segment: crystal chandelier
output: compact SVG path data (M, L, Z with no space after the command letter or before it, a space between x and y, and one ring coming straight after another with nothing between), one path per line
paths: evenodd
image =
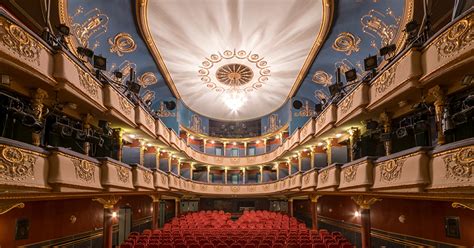
M234 86L233 88L229 90L223 95L226 106L233 111L237 111L243 106L247 99L242 91L235 87Z

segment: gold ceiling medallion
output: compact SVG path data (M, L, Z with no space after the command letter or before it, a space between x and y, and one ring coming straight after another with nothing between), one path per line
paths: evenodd
M1 153L0 162L0 178L5 179L9 181L20 181L26 179L28 176L33 178L34 174L34 166L36 162L36 157L30 155L23 152L19 149L14 147L4 147Z
M73 163L74 164L76 177L86 182L89 182L94 181L95 169L95 165L91 162L84 160L73 158L71 158L71 159Z
M116 35L113 39L111 38L108 39L108 43L111 45L110 50L111 53L115 53L119 56L123 56L125 52L126 53L130 53L135 51L137 47L137 46L131 35L127 33L121 32Z
M312 78L312 81L316 83L324 86L328 86L332 84L332 75L331 75L324 71L320 70L315 72Z
M252 80L253 76L253 71L249 67L242 64L227 64L220 67L216 72L216 77L218 81L226 85L233 87L239 87L248 83Z
M144 72L137 80L139 85L140 84L142 87L146 88L146 87L157 83L158 81L158 80L156 76L153 72Z
M402 158L403 159L396 159L390 160L381 164L380 167L381 179L379 180L389 182L397 180L401 177L402 169L403 166L406 159Z
M460 20L455 24L436 41L435 44L438 50L438 57L449 57L455 53L460 51L469 45L474 39L474 29L472 26L474 18L474 14L471 14L464 19Z
M39 67L40 64L39 54L42 49L39 42L34 39L26 32L20 27L12 23L6 19L2 17L0 20L0 40L7 48L9 50L26 60L32 62L36 62Z
M461 148L455 153L450 154L443 157L443 160L446 166L446 178L452 178L458 181L470 181L472 178L472 168L474 165L474 146L468 146L470 147Z
M379 48L373 39L371 42L371 46L376 49L386 46L390 44L396 35L401 18L395 16L390 8L387 8L384 14L376 10L372 9L365 15L360 19L362 27L362 31L375 39L377 38L380 39L380 46ZM388 24L392 22L395 24Z
M164 118L169 117L175 117L176 115L175 113L166 109L164 102L160 102L160 104L158 110L156 112L157 116L160 117Z
M126 183L129 181L129 170L127 168L120 166L116 166L117 174L118 178L121 182Z
M245 92L250 92L260 88L269 80L270 72L268 62L264 58L257 54L242 50L238 51L234 50L226 50L221 53L213 54L208 57L202 62L198 71L198 75L203 83L210 89L220 93L232 88L242 89ZM232 63L237 61L242 63ZM215 76L213 75L215 71ZM250 86L245 85L250 84Z
M107 32L108 26L109 17L101 12L99 9L95 8L80 16L87 19L82 23L73 23L71 26L71 31L72 35L76 38L81 46L90 48L93 50L100 45L97 39L99 36ZM89 43L90 39L96 39L95 44L91 47ZM72 17L70 21L71 23L73 18Z
M358 52L360 50L359 45L361 41L360 37L355 36L351 33L347 32L341 32L335 40L332 46L333 49L340 52L344 52L346 55L350 55L354 52Z

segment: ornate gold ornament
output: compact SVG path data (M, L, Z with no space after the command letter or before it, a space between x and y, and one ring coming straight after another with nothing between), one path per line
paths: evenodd
M351 197L354 202L362 209L370 209L371 205L372 205L378 201L382 201L382 199L374 198L375 197L369 198L367 198L361 195L360 195L356 197Z
M339 108L340 108L342 113L345 114L352 106L354 94L350 94L342 100L338 107Z
M157 83L158 81L158 80L156 76L153 72L144 72L137 80L139 85L140 84L142 87L146 88L146 87Z
M108 29L108 25L109 17L101 12L99 9L95 8L85 13L80 17L84 18L88 18L82 23L74 23L70 26L71 28L71 34L75 37L82 47L88 47L93 50L99 46L98 37L106 33ZM96 41L92 47L89 43L90 39L96 39ZM72 22L73 17L70 17L70 22Z
M396 68L398 64L398 63L394 64L390 68L385 71L377 78L373 84L375 88L376 93L381 94L382 94L391 86L394 81Z
M353 51L354 52L358 52L360 50L359 45L361 41L361 39L351 33L347 32L341 32L335 40L332 46L333 49L340 52L344 52L347 55L351 55Z
M95 165L91 162L84 160L76 158L71 158L72 161L75 168L75 171L76 177L86 182L96 181L95 180Z
M463 208L471 210L474 210L474 202L453 202L452 205L453 208Z
M312 81L315 83L325 86L328 86L332 84L332 75L331 75L324 71L320 70L318 71L316 71L312 77Z
M126 183L129 181L130 172L129 169L121 166L116 166L116 167L118 178L121 182Z
M147 126L149 127L153 125L155 120L150 114L145 114L145 121Z
M215 185L217 186L214 186L214 191L217 192L222 192L223 190L223 186L219 185Z
M24 208L25 206L25 204L21 202L7 201L5 201L0 203L0 215L4 214L8 212L13 209L18 208Z
M231 186L230 190L232 190L230 191L235 193L240 191L240 187L238 186Z
M249 186L247 190L249 191L247 192L256 192L256 186L252 185L253 186Z
M325 122L326 116L325 112L323 113L322 113L318 116L317 120L317 124L319 127L320 129L321 127Z
M360 19L362 27L362 31L367 34L374 38L378 38L381 40L380 47L382 47L390 44L394 38L397 32L400 18L395 16L389 7L386 11L386 15L376 10L372 9L365 15ZM377 48L374 40L372 40L371 45L372 47ZM395 19L395 24L389 24L387 23Z
M329 178L329 170L325 170L321 172L320 175L320 180L322 184L323 182L323 184L327 182Z
M358 166L359 165L354 165L347 167L343 168L343 173L344 181L347 183L349 183L353 181L356 177Z
M454 153L449 154L443 157L443 160L446 166L446 178L450 178L454 179L458 181L470 181L472 178L472 168L474 165L474 146L470 146L459 149Z
M200 187L201 190L203 191L207 191L207 185L201 184Z
M315 90L314 95L315 99L321 101L325 100L323 101L325 101L329 98L327 94L321 90Z
M125 97L119 96L119 105L121 109L126 115L130 115L133 107L132 103L129 102Z
M406 160L405 158L400 158L398 159L394 159L384 162L380 165L380 171L381 179L379 180L383 181L390 182L398 180L401 176L402 170L403 165Z
M115 204L119 203L118 202L121 198L121 196L118 196L112 195L107 197L101 198L96 198L92 200L95 201L101 204L102 204L105 209L113 209Z
M203 61L198 71L198 75L206 87L219 93L235 88L242 88L244 92L249 92L261 88L268 80L271 72L269 68L268 63L264 58L257 54L253 54L243 50L238 51L234 50L227 50L221 53L212 54ZM243 63L226 63L236 60L240 60ZM216 70L215 75L216 82L213 80L214 76L210 72ZM214 69L216 66L221 66L217 69ZM252 66L244 65L244 63L251 65ZM250 84L250 86L245 85Z
M466 47L474 40L474 29L472 26L474 18L474 14L471 14L456 23L446 31L439 37L435 43L435 45L438 50L438 57L449 57L464 49Z
M22 152L19 148L4 146L1 153L0 162L0 178L5 179L9 181L20 181L25 179L28 177L34 178L34 166L36 162L36 157L26 153Z
M317 203L318 199L323 196L321 195L310 195L310 198L311 202Z
M293 177L291 180L291 184L294 185L296 184L296 177Z
M47 92L45 90L38 88L32 92L32 104L31 104L33 112L34 117L39 120L42 120L43 109L44 105L43 103L44 101L48 96Z
M131 35L127 33L121 32L116 35L113 39L111 38L108 39L108 43L111 45L110 50L111 53L115 53L119 56L123 56L125 52L126 53L130 53L136 50L137 46Z
M95 78L88 73L77 67L77 69L79 77L79 82L82 88L92 97L97 99L99 95L98 96L101 86L95 79Z
M164 186L167 182L167 178L166 175L161 174L160 178L161 176L161 181Z
M36 62L39 67L40 62L39 55L41 50L42 52L42 47L39 42L17 25L2 17L0 20L0 39L1 43L7 47L7 49L16 54L20 57L30 62Z
M165 118L170 117L174 117L177 115L174 112L167 110L165 106L163 101L161 101L158 110L156 112L157 116L160 117Z
M304 176L303 179L304 184L309 184L310 180L310 174L308 174Z
M265 185L262 186L262 187L264 191L269 191L270 190L270 186L267 184Z

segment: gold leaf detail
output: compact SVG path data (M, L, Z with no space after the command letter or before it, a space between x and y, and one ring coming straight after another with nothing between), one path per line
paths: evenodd
M438 56L443 57L447 57L451 56L460 51L469 45L473 41L474 37L474 29L472 26L474 14L471 14L465 18L459 21L451 27L440 37L438 39L435 44L438 50Z
M459 149L456 153L447 155L442 158L446 166L446 178L452 178L458 181L470 181L472 177L472 168L474 165L474 146L471 146Z
M402 159L396 159L390 160L381 164L380 167L381 179L379 180L389 182L398 180L401 176L402 170L402 168L406 159L404 158L400 158Z
M113 39L111 38L108 39L108 43L111 45L110 50L111 53L115 53L119 56L123 56L124 53L130 53L136 50L137 46L131 35L127 33L121 32L116 35Z
M118 179L124 183L127 183L129 180L129 169L126 168L121 166L116 166L117 173L118 177Z
M34 167L37 158L31 155L22 152L20 149L12 147L4 147L1 154L0 161L0 178L13 181L20 181L26 179L28 176L33 177L34 173L33 167Z
M42 49L39 42L34 39L26 32L20 27L4 18L0 18L0 40L7 48L9 50L26 60L32 62L36 62L39 67L40 64L39 54Z
M95 165L91 162L88 161L75 158L71 158L71 159L73 163L74 164L76 177L84 181L88 182L95 181L94 174L95 176Z
M335 40L332 46L333 49L340 52L344 52L347 55L351 55L353 51L354 52L358 52L360 50L359 45L361 41L362 40L358 37L348 32L341 32Z

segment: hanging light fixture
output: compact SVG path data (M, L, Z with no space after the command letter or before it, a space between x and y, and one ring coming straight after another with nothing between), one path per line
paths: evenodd
M233 88L227 91L229 91L224 94L224 100L227 107L233 111L237 111L243 106L247 99L246 98L242 92L240 92L240 90L236 88Z

